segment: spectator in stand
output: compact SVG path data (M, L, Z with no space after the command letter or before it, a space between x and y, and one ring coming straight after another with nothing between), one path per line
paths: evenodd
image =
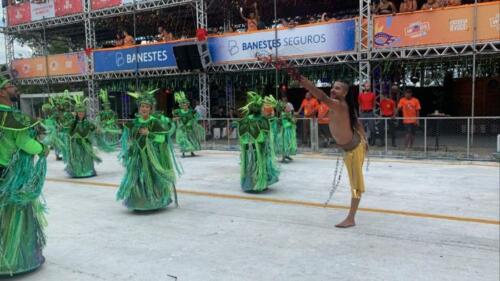
M429 10L433 9L440 8L440 4L435 0L427 0L427 2L422 5L421 10Z
M324 147L329 147L332 138L329 127L329 108L324 102L320 102L318 108L318 123L319 135L322 139L324 144Z
M447 6L457 6L462 5L461 0L447 0Z
M388 14L393 14L397 13L397 9L395 5L391 1L385 0L381 0L377 6L376 7L374 12L379 15Z
M400 9L398 10L402 13L407 12L412 12L416 11L418 7L417 5L417 1L415 0L403 0L403 1L400 5Z
M448 0L436 0L436 1L440 8L445 7L448 5Z
M254 2L254 12L250 12L248 18L246 18L243 14L243 9L244 8L240 7L240 15L243 20L247 22L247 31L254 31L258 30L258 24L259 20L258 11L257 2Z
M396 130L395 124L396 120L393 119L396 113L396 105L394 100L389 96L382 94L380 104L380 113L382 117L387 118L392 118L386 122L381 122L383 129L378 131L384 131L384 134L381 134L382 138L382 145L385 145L385 124L387 124L387 133L391 138L391 143L393 147L396 147L396 134L395 130Z
M404 97L399 101L398 106L397 114L402 110L403 119L403 123L406 129L405 143L406 149L411 149L414 143L416 130L419 125L419 121L420 113L421 108L419 100L413 97L412 96L412 90L407 88L404 92Z
M314 16L310 16L307 18L309 18L307 23L310 24L316 23L317 21L317 20Z
M173 35L173 34L169 32L162 26L158 27L158 29L159 34L157 36L160 42L166 42L174 40Z
M315 118L317 113L318 107L319 106L318 101L314 98L313 98L311 93L307 92L305 97L301 104L300 109L299 107L298 115L299 115L304 112L304 118ZM302 137L302 143L305 144L309 144L310 140L310 122L309 120L305 120L301 123L303 124Z
M135 45L135 39L130 35L129 35L127 31L123 31L123 38L124 42L123 46L131 46Z
M321 17L320 22L323 22L336 21L336 19L334 17L330 18L326 12L322 14Z
M122 33L121 35L119 31L115 36L114 46L116 47L120 47L124 45L124 41L122 35Z
M285 27L290 28L294 28L296 27L298 23L293 19L292 18L288 18L288 21L284 19L281 20L282 25Z
M362 92L358 96L359 110L361 118L375 118L374 112L376 97L374 93L370 91L370 84L368 82L364 84ZM375 141L375 119L369 119L367 120L361 120L361 121L365 128L366 134L368 140L370 145L374 145Z

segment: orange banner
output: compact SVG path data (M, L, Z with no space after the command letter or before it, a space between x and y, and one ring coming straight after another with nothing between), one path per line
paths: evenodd
M406 47L424 45L435 45L463 43L469 43L473 41L474 11L474 5L463 6L437 9L429 11L420 11L412 13L399 14L394 16L377 16L374 20L374 48L383 48ZM500 11L500 0L492 3L486 3L478 5L477 14L477 41L496 41L500 40L500 27L499 23Z
M51 55L47 57L37 57L26 59L17 59L13 61L11 66L15 77L21 79L26 78L43 77L47 76L47 65L48 67L48 76L75 75L86 74L86 59L85 55L82 51L81 53L76 53L55 55Z

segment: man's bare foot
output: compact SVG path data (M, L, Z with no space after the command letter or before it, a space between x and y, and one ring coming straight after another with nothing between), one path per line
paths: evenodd
M354 227L355 225L355 221L350 219L345 219L344 221L336 225L335 226L335 227L340 228L345 228Z

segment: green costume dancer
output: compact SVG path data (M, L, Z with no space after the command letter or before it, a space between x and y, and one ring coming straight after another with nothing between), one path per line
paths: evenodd
M246 192L261 192L267 189L271 184L276 183L279 179L279 170L276 163L274 149L270 133L270 123L261 113L264 101L260 95L254 92L248 92L248 102L246 106L240 109L244 117L237 122L240 142L241 172L241 188Z
M49 98L48 102L42 105L42 110L45 116L41 124L45 131L45 135L43 139L42 138L42 143L48 146L52 147L57 151L63 151L64 144L58 136L58 125L56 119L56 108L53 99Z
M52 98L55 108L54 116L57 126L57 137L60 141L54 140L52 144L60 143L58 145L54 145L56 156L56 160L61 160L66 157L62 154L64 154L65 150L63 146L68 142L69 136L69 132L71 125L74 120L73 114L71 113L73 109L72 100L69 94L69 91L65 90L63 94L56 96ZM62 141L62 147L60 144Z
M96 130L96 126L89 121L86 117L86 99L82 100L82 96L74 96L75 110L76 115L71 125L70 126L64 153L63 153L66 166L65 170L72 178L84 178L96 176L96 172L94 166L94 162L100 163L101 159L96 155L91 141L95 130Z
M0 78L0 275L12 275L31 271L41 266L45 260L42 254L42 250L46 242L43 230L47 223L44 216L45 206L40 197L46 174L46 156L48 148L33 138L36 134L35 126L39 124L13 107L13 103L18 99L17 89L4 78ZM38 160L34 163L34 155L38 155Z
M203 140L205 132L202 126L198 122L199 116L194 110L189 107L189 101L186 97L184 91L174 93L175 101L179 104L180 108L173 111L174 120L178 121L177 122L176 139L176 143L180 146L183 158L186 152L190 152L191 156L195 156L194 151L198 151L201 150L201 141Z
M270 126L270 132L269 137L274 149L275 155L281 155L281 148L280 143L281 145L280 136L280 121L276 111L278 106L278 102L276 100L273 96L265 96L263 100L263 108L262 112L264 117L268 119Z
M126 171L117 194L117 200L123 200L126 207L131 210L140 211L157 210L168 206L172 201L172 194L177 206L177 196L175 188L176 172L180 172L177 166L173 149L170 138L175 130L175 125L166 117L160 114L152 114L153 107L156 101L154 96L157 90L140 93L128 93L137 100L139 112L135 119L124 126L121 142L122 146L120 157L125 167Z
M120 141L121 131L117 123L118 119L116 113L112 110L110 106L108 94L106 90L101 89L99 96L101 99L103 107L103 111L100 111L96 119L97 130L96 137L96 141L97 147L101 150L105 152L111 152L115 151Z
M280 113L280 130L278 139L280 143L279 147L280 149L279 153L282 157L282 162L286 163L288 159L290 161L294 160L290 157L293 155L296 155L297 150L296 127L296 121L293 115L292 109L285 102L280 102L278 106L278 110Z

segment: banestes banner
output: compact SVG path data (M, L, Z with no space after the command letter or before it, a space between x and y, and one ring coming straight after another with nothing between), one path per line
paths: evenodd
M256 56L262 56L268 54L274 54L277 48L279 56L294 57L302 57L323 55L327 55L342 52L353 51L355 48L355 20L348 20L344 21L299 26L288 29L278 29L277 39L274 30L270 30L210 37L208 41L213 64L219 64L252 61L256 60Z
M97 50L93 52L94 66L94 73L107 72L132 71L138 69L171 68L177 67L173 51L173 47L176 43L166 43L164 44L140 45L132 47L116 49L102 50Z

